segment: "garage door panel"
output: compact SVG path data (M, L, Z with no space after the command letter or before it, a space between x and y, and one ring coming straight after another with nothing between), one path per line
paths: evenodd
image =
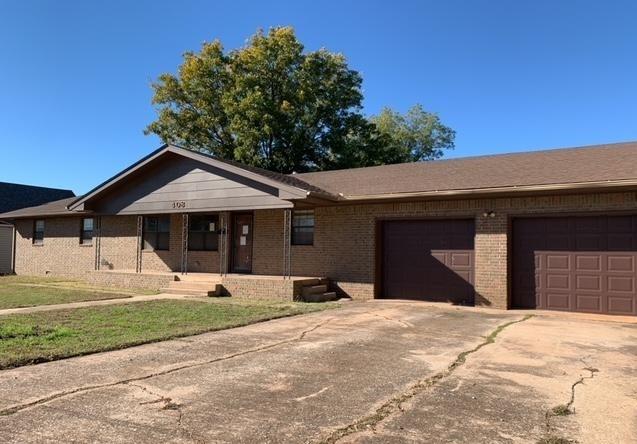
M634 288L634 278L629 276L608 276L608 291L614 293L627 293L633 293L635 289Z
M637 315L637 216L588 216L584 217L515 219L513 223L513 306L589 312ZM535 276L534 284L529 278L530 265ZM537 232L545 232L545 237L539 238ZM564 233L565 227L570 227L570 232Z
M607 268L609 272L625 272L634 273L634 257L628 256L609 255L607 258Z
M546 253L546 267L548 272L551 272L555 270L566 270L570 269L570 256L566 254Z
M472 304L474 297L473 277L474 261L474 224L472 220L405 220L383 222L382 297L442 301L448 301L456 303Z
M628 315L635 314L635 299L631 297L624 297L610 296L608 300L608 309L609 313L615 314Z
M575 257L575 267L576 271L601 271L601 267L602 261L600 255L594 255L577 254Z
M570 295L566 293L554 293L546 292L546 300L547 308L551 309L564 310L570 310Z
M600 276L590 275L576 275L576 283L575 290L580 291L593 291L598 292L602 290L602 280Z
M576 294L576 311L595 312L601 312L602 308L602 302L600 296L590 295Z
M570 290L571 288L570 275L564 275L548 274L546 282L546 288L549 290Z

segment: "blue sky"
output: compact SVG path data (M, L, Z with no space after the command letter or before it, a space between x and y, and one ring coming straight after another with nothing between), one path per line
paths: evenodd
M160 73L177 69L184 51L198 49L203 41L218 38L230 49L241 46L257 28L291 24L309 51L323 47L346 54L351 67L360 71L364 77L365 112L373 114L386 105L402 111L419 102L457 131L456 149L447 156L452 157L631 140L637 140L637 1L506 0L444 1L237 1L55 1L3 0L0 15L0 180L74 189L81 194L160 145L158 138L141 133L154 118L150 84Z

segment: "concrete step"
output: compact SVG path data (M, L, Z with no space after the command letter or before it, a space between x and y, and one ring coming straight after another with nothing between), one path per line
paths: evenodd
M221 282L221 277L217 275L213 274L203 273L194 273L192 274L177 274L174 276L176 282L214 282L218 283Z
M326 292L324 293L304 295L302 299L306 302L324 302L333 301L337 299L337 296L335 292Z
M301 284L303 287L327 284L328 280L325 278L309 278L307 279L303 279Z
M167 287L173 289L177 289L184 288L182 289L202 290L206 290L206 291L214 289L217 284L216 282L205 282L203 281L199 282L195 281L191 282L177 281L171 281Z
M314 294L319 294L327 292L327 285L325 284L320 284L318 285L314 285L306 286L302 287L302 296L306 296Z
M214 289L208 290L193 289L181 288L170 288L166 287L164 288L160 288L160 292L165 293L183 295L187 296L200 297L204 297L212 295L215 293Z

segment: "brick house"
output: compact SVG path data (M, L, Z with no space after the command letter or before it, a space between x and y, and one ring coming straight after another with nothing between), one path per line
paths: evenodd
M382 298L416 299L506 308L532 308L637 315L637 142L289 175L282 175L166 145L80 197L1 214L0 219L13 221L17 229L15 273L77 275L89 280L130 286L163 287L177 281L200 279L234 296L296 298L328 290L357 299Z

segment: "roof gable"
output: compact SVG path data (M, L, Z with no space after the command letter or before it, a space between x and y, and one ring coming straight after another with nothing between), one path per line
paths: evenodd
M283 192L279 188L250 179L186 157L178 156L168 156L148 166L142 173L123 182L111 185L106 191L84 205L85 209L102 214L141 214L239 210L273 208L288 208L293 206L292 202L281 197L296 198Z
M204 189L196 189L197 186L205 188L213 185L197 185L191 190L177 186L179 182L179 175L193 174L191 182L213 182L222 178L235 183L234 187L229 184L227 189L240 188L236 184L259 191L281 200L289 201L306 198L312 193L324 198L333 197L319 189L295 178L251 167L247 167L234 162L225 161L206 155L170 145L165 145L98 186L69 205L69 210L81 211L92 207L123 211L127 207L125 198L115 203L113 193L120 192L130 183L135 183L138 187L143 185L143 190L132 190L130 197L144 200L145 204L159 197L148 197L149 194L170 192L171 202L180 202L192 199L199 200L204 199ZM110 199L109 205L95 204L105 196ZM158 177L157 166L170 163L170 168L164 168ZM188 199L179 197L179 193L190 193ZM160 204L148 206L159 210ZM157 189L153 191L153 179ZM202 209L201 205L192 208ZM213 198L222 197L214 194ZM164 187L164 191L158 191ZM220 190L218 194L224 194Z

